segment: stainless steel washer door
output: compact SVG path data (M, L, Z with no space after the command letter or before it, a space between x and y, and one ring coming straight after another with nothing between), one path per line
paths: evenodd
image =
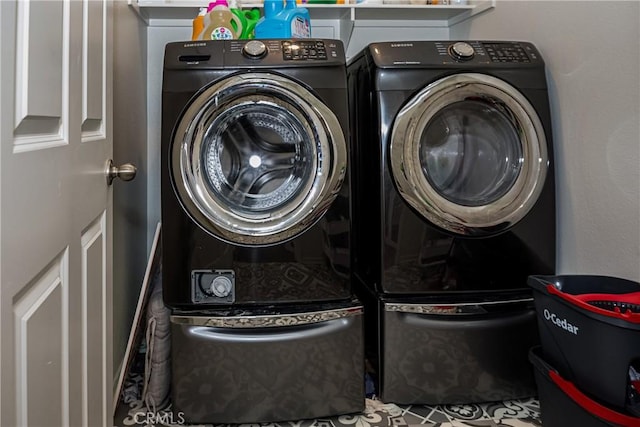
M314 224L330 206L341 186L347 166L347 154L345 138L339 123L332 111L307 89L287 78L270 73L245 73L233 75L216 83L199 93L187 108L176 128L171 149L171 171L175 188L184 207L193 219L206 230L224 240L241 245L269 245L287 240Z
M468 236L482 236L502 232L521 220L534 205L543 187L548 167L546 140L541 122L534 108L520 92L502 80L484 74L464 73L442 78L421 90L398 113L391 132L390 153L392 173L399 192L410 205L430 222L453 233Z

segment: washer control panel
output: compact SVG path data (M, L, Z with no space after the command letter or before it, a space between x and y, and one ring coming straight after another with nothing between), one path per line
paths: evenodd
M307 41L302 40L298 41L282 41L283 55L283 60L309 60L311 59L322 60L327 60L327 47L324 41L320 40L316 41Z
M267 39L261 40L256 39L252 40L231 40L227 42L224 54L224 64L233 64L237 66L245 65L252 68L261 68L315 66L341 65L345 63L344 45L338 40L324 39Z
M169 70L196 69L221 70L228 69L269 69L284 68L344 66L346 62L344 44L339 40L331 39L310 38L306 39L264 39L242 40L201 40L185 42L176 42L168 43L165 48L164 69Z
M235 272L232 270L193 270L191 274L191 290L192 302L198 304L229 304L234 302L235 298Z

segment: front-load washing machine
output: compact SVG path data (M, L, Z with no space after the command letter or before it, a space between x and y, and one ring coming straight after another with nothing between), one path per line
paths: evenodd
M556 227L552 132L544 62L531 43L502 41L421 41L371 44L351 60L348 67L354 159L353 236L353 274L365 307L367 353L377 367L379 393L384 400L402 403L466 403L509 399L535 395L535 387L526 352L538 339L532 296L526 285L527 275L555 271Z
M201 41L169 43L165 50L162 100L161 189L164 302L172 309L172 389L173 411L181 411L188 422L244 423L309 418L360 411L364 404L362 304L353 296L350 284L350 198L347 84L343 44L334 40L307 39L303 40Z

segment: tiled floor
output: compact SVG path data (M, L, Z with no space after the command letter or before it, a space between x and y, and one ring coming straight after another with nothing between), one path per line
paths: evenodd
M502 402L478 404L430 406L402 406L384 403L374 399L367 399L365 411L360 414L345 415L322 419L244 425L246 426L283 427L381 427L404 426L457 427L541 427L539 404L535 398ZM146 413L146 409L140 401L129 403L128 409L124 404L120 407L114 423L115 427L135 426L144 425L139 422L146 417L135 413ZM171 423L172 414L175 421L179 417L168 410L167 416L157 418L166 421L158 425L179 425L179 422ZM211 425L217 427L223 427L223 425Z

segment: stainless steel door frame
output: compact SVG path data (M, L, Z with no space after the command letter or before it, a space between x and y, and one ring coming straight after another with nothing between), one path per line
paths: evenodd
M335 198L345 177L347 162L347 151L345 137L339 122L334 113L308 89L286 77L271 73L238 73L216 82L196 95L184 112L174 132L170 156L170 171L175 189L184 208L201 227L225 241L242 245L266 245L280 243L293 237L311 226L324 214ZM263 124L263 133L270 130L282 137L282 142L264 141L258 130L247 136L246 127L233 121L252 116L255 121ZM225 138L233 141L220 143ZM251 191L258 186L260 191ZM228 155L225 151L236 151Z
M534 108L518 90L502 80L484 74L472 73L461 73L442 78L423 88L397 114L391 133L390 154L392 174L401 195L420 214L435 225L453 233L466 236L480 236L493 234L506 230L524 217L534 205L542 189L546 176L548 165L547 146L543 126ZM444 196L427 177L421 153L423 142L423 133L435 116L444 109L454 104L476 102L488 111L490 110L511 128L520 145L513 148L513 153L520 153L519 159L510 159L517 170L510 182L504 183L504 190L486 203L463 203Z

